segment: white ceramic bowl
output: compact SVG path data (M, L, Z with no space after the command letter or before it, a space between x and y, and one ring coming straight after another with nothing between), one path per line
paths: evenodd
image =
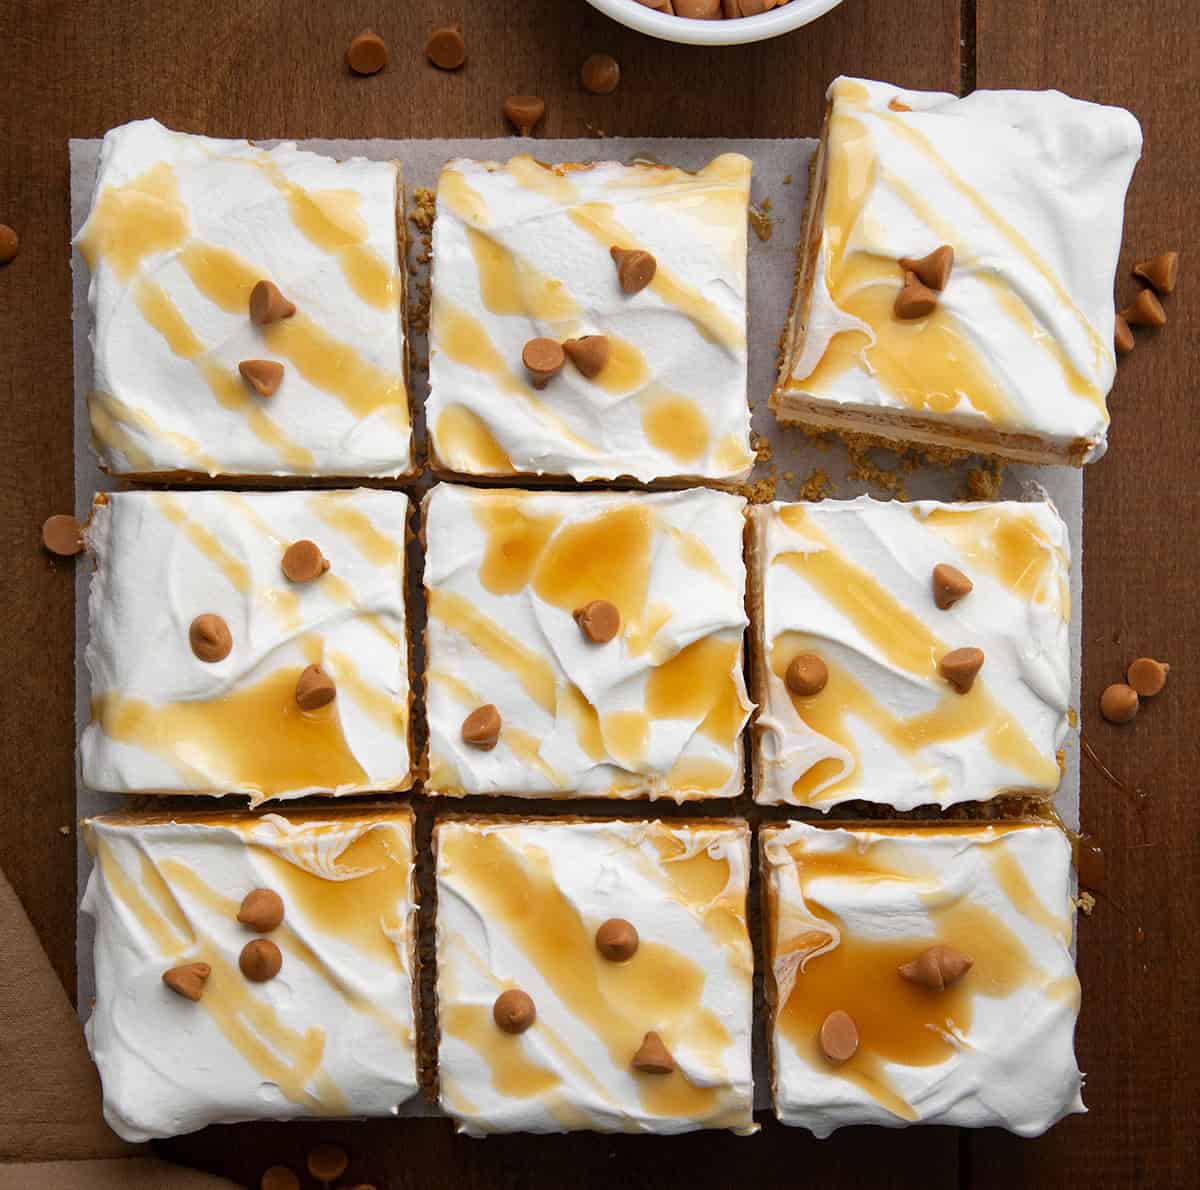
M768 39L808 24L840 4L843 0L792 0L783 6L755 16L726 20L698 20L663 14L632 0L587 0L592 6L624 25L657 38L687 44L707 46L743 44Z

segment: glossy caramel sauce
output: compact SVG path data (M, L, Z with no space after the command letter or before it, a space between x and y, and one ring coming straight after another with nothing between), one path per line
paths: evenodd
M453 470L465 473L499 475L515 474L516 470L504 447L499 443L482 419L467 407L459 404L453 404L445 407L438 415L434 432L437 454L446 466Z
M503 315L524 315L535 321L551 324L569 323L579 317L580 309L563 282L545 274L510 251L503 243L468 225L465 229L468 243L477 268L481 299L485 308L493 313Z
M480 581L486 590L497 595L517 594L527 586L547 544L562 522L559 514L534 512L529 501L523 495L495 492L485 500L471 501L472 513L485 534L485 551L479 572Z
M700 464L707 454L710 444L710 428L704 412L694 400L669 391L656 385L642 394L640 399L642 428L651 446L670 455L678 464Z

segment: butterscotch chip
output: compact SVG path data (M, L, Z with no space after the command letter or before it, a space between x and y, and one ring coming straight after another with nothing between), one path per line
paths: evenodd
M902 258L899 262L902 269L914 273L919 281L929 288L940 291L944 289L951 273L954 261L954 251L952 245L944 244L921 258Z
M42 542L45 549L52 554L65 557L76 555L84 549L81 524L76 518L67 514L55 514L46 519L42 527Z
M676 16L707 20L721 19L722 15L721 6L721 0L673 0Z
M973 960L961 952L945 945L936 945L926 949L912 960L899 966L898 971L903 978L936 991L942 991L961 979L973 965Z
M272 396L278 389L284 375L284 366L274 360L242 360L238 366L239 372L259 396L266 397Z
M943 677L962 695L970 691L985 659L983 651L975 647L966 647L953 650L944 656L939 664L939 670Z
M603 957L613 962L625 962L636 953L639 943L639 936L637 930L629 921L619 918L607 919L598 929L595 938L596 948Z
M1128 322L1119 312L1115 317L1114 340L1115 351L1119 354L1127 354L1133 350L1135 345L1135 340Z
M1139 697L1137 692L1132 686L1121 683L1115 683L1108 686L1102 693L1100 700L1100 710L1104 718L1113 724L1123 724L1132 720L1137 714L1139 707Z
M596 53L589 56L584 62L581 69L581 82L585 90L593 94L609 94L615 90L620 81L620 68L618 62L610 54Z
M238 922L259 933L268 933L277 928L283 921L285 912L284 904L281 897L273 890L265 888L257 888L248 893L242 900L237 916Z
M632 1059L633 1068L644 1073L658 1075L671 1074L676 1068L674 1061L658 1033L650 1030L645 1034L642 1042Z
M295 697L297 703L303 711L315 711L327 705L336 698L336 686L332 679L316 664L310 664L301 673L296 684Z
M565 362L565 354L562 346L557 340L542 337L529 340L523 348L522 361L530 375L534 387L542 389L560 372Z
M1179 255L1178 251L1169 251L1137 263L1132 270L1134 275L1144 279L1160 294L1171 294L1177 283Z
M282 954L278 946L269 939L259 938L246 943L239 956L239 966L244 976L252 982L266 982L274 978L280 971L282 964Z
M528 136L536 125L543 119L545 112L545 102L541 97L530 95L511 95L505 101L503 109L505 116L521 136Z
M194 962L172 968L164 972L162 976L163 983L174 992L183 997L194 1002L200 1000L206 983L211 973L210 965L203 962Z
M602 644L611 641L617 634L620 628L621 620L619 609L608 600L594 600L574 611L573 615L584 636L594 643Z
M211 613L204 613L194 619L189 628L189 641L193 652L198 659L207 663L214 663L223 660L232 650L232 636L227 624L221 616Z
M1127 683L1141 697L1154 697L1164 688L1170 668L1169 664L1161 662L1151 658L1143 657L1132 662L1127 671Z
M429 60L441 70L455 70L462 66L466 59L465 41L461 27L455 25L436 28L431 33L426 46L426 54Z
M561 345L565 354L585 378L592 379L602 371L608 360L610 352L610 345L607 335L595 334L567 340Z
M1160 327L1166 324L1167 318L1164 308L1152 289L1147 288L1140 291L1132 303L1119 313L1132 326L1143 326Z
M856 1024L851 1016L843 1010L834 1010L824 1020L819 1031L819 1042L823 1053L828 1060L835 1063L846 1062L857 1051L859 1040Z
M300 1190L300 1182L298 1176L289 1168L282 1166L272 1166L263 1173L260 1182L260 1190Z
M265 279L257 282L251 290L249 301L249 311L252 322L258 325L265 325L292 316L295 312L296 306L283 295L274 283Z
M331 1183L344 1173L349 1163L349 1158L345 1150L339 1146L331 1144L322 1144L311 1150L307 1158L307 1168L312 1177L325 1184Z
M905 272L905 281L894 303L894 313L897 318L903 320L911 320L929 315L937 306L937 293L921 282L912 270Z
M360 75L372 75L383 69L388 60L388 50L385 42L377 33L370 29L364 29L353 38L346 52L346 63L350 70Z
M617 268L619 282L623 291L628 294L635 294L643 289L653 281L657 268L656 260L651 254L642 250L626 250L612 245L610 252Z
M461 732L463 741L482 750L491 750L497 743L501 729L501 717L497 708L492 704L484 704L471 712L463 721Z
M828 679L828 667L820 656L812 653L801 653L794 657L786 669L784 680L788 689L799 696L810 697L820 693L826 686Z
M0 265L6 265L14 259L19 249L19 237L17 232L11 227L5 224L0 224Z
M316 544L309 539L301 539L289 545L281 560L281 567L285 576L291 581L297 583L308 583L328 571L330 564L324 557Z
M515 1035L525 1032L536 1020L536 1008L532 999L527 993L518 989L509 989L499 995L493 1005L493 1016L496 1026L506 1033Z
M932 574L933 593L936 605L940 610L947 610L973 590L973 583L962 571L951 565L942 563L934 566Z

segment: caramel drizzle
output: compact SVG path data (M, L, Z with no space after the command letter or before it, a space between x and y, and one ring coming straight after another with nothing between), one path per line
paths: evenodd
M183 434L165 429L146 411L129 406L111 394L94 389L86 398L93 437L97 443L111 450L118 450L124 454L131 468L144 471L155 466L151 457L134 439L132 429L141 430L147 437L160 439L176 447L196 470L216 474L220 469L216 462L202 450L195 440Z

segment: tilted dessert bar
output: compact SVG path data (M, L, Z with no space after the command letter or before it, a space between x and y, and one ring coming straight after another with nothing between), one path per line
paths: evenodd
M89 602L90 634L85 657L91 678L91 720L82 734L82 781L92 789L125 793L243 793L253 800L402 789L412 784L410 682L404 583L409 501L401 492L362 490L270 493L198 492L123 492L98 495L84 539L95 560Z
M466 1133L593 1131L677 1133L708 1127L754 1132L750 1057L752 956L746 925L749 831L745 823L492 821L474 819L441 821L434 830L437 859L437 990L441 1103Z
M76 242L91 271L89 298L95 373L89 400L93 445L104 468L116 476L401 477L414 471L405 362L403 200L398 165L357 158L341 162L283 144L268 150L242 140L221 140L172 132L151 119L115 127L105 135L92 207Z
M505 164L456 160L446 165L439 179L434 227L428 420L434 469L464 476L526 476L596 480L626 477L646 483L679 479L744 480L753 465L746 394L747 217L751 164L745 157L726 153L695 174L650 163L545 165L522 155Z
M780 1120L824 1137L843 1125L932 1123L973 1127L998 1126L1026 1136L1039 1135L1063 1116L1084 1110L1073 1039L1081 992L1070 950L1074 911L1070 893L1070 845L1058 827L1032 824L825 828L793 823L761 829L761 855L765 894L766 992L771 1015L769 1037L775 1110Z
M96 997L85 1032L103 1084L105 1120L128 1141L177 1135L217 1122L304 1117L388 1116L417 1090L414 1009L415 935L411 812L366 809L288 815L211 814L101 817L84 822L84 836L95 862L81 908L95 920Z
M745 574L742 552L745 500L705 489L674 493L633 494L473 489L441 484L424 499L425 585L428 602L426 700L430 747L427 792L439 794L512 794L531 797L666 797L678 800L736 796L742 791L742 730L751 709L742 674Z
M829 88L825 130L813 168L806 225L799 249L797 284L772 405L781 422L998 455L1025 462L1082 464L1103 454L1108 420L1106 399L1115 375L1113 283L1121 242L1124 196L1142 144L1139 124L1129 112L1069 98L1057 92L978 91L967 96L907 91L879 82L839 77Z
M755 721L755 796L759 802L803 805L823 810L859 798L907 811L922 805L946 806L1010 794L1049 798L1061 780L1058 752L1068 731L1070 688L1069 542L1066 527L1048 502L957 503L877 501L866 498L751 507L750 562L754 635L752 695L762 708Z

